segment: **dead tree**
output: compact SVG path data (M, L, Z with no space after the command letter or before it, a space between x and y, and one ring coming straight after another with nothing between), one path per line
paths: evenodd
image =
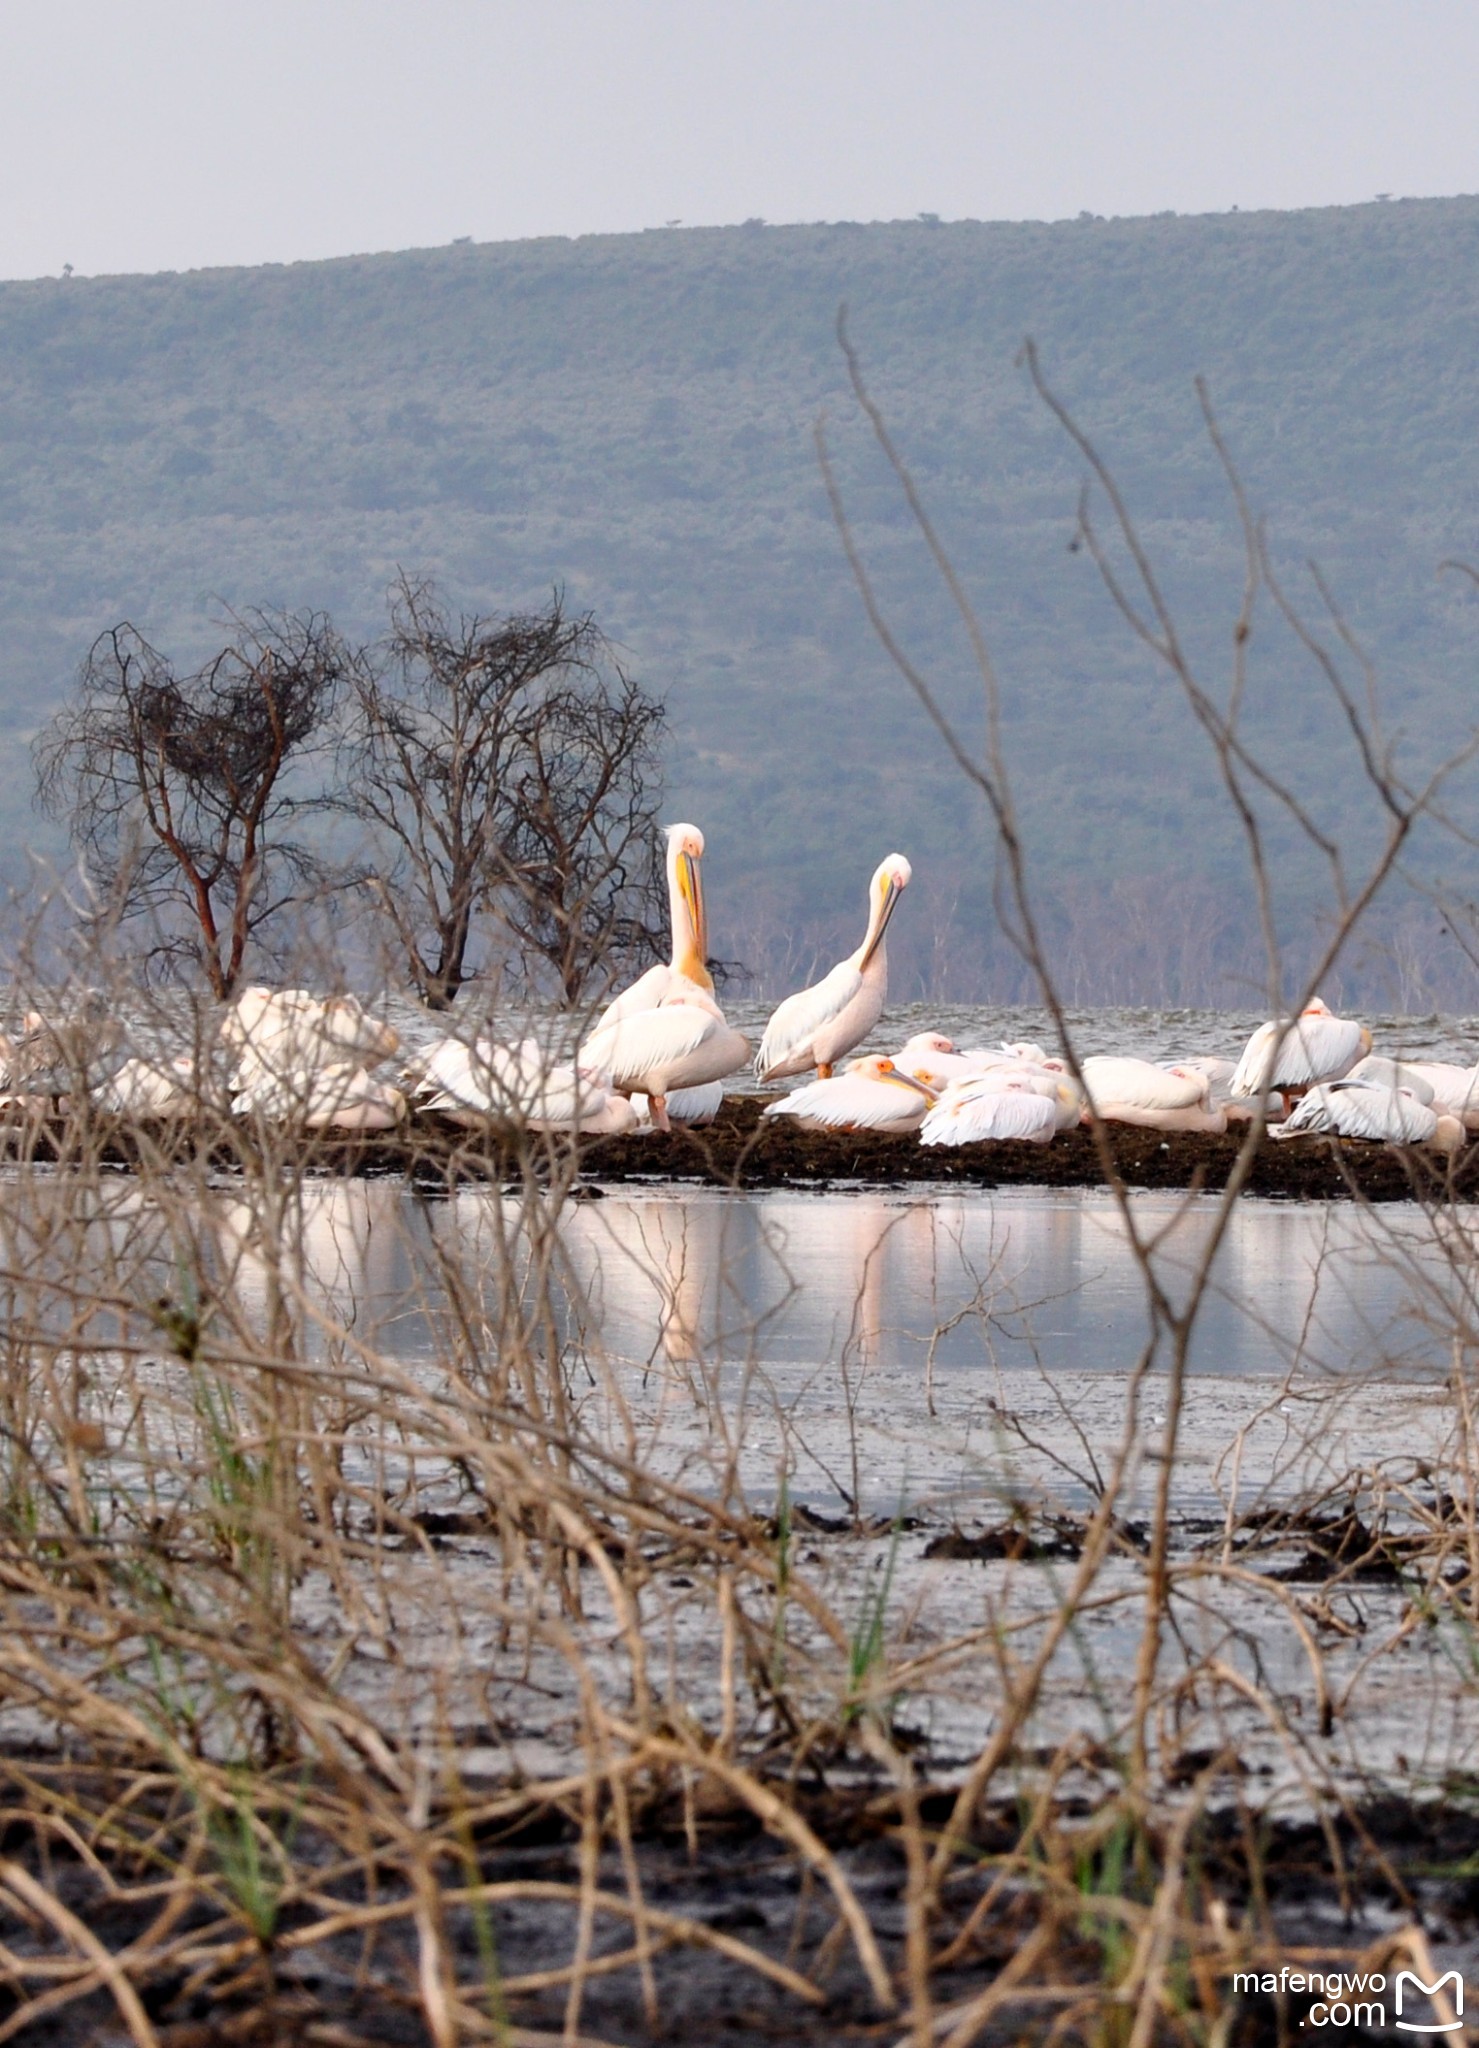
M610 674L583 669L528 704L521 716L504 833L497 846L501 921L530 980L538 974L552 981L565 1005L574 1006L593 977L620 964L638 966L655 954L663 911L663 877L657 854L657 773L663 709L613 664Z
M99 636L81 669L78 694L39 736L35 748L39 802L52 816L64 816L103 907L120 921L147 917L157 930L147 957L194 956L216 998L227 1000L240 981L249 945L268 920L324 876L319 850L295 834L305 813L325 803L324 794L305 773L330 737L344 681L357 661L323 614L253 613L241 618L235 638L199 670L183 675L126 622Z
M624 674L590 615L567 616L558 591L544 611L502 617L448 616L432 585L403 577L393 592L386 660L356 675L340 801L379 842L367 882L396 936L411 982L430 1009L447 1009L478 968L468 965L475 915L491 914L491 950L537 984L553 978L563 999L573 1003L596 970L646 956L662 917L661 882L654 862L664 710Z

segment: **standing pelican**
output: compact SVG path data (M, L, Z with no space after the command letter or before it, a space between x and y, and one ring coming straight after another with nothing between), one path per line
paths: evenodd
M669 964L654 965L609 1003L592 1028L597 1033L631 1015L657 1008L661 1003L694 987L712 995L713 983L707 968L707 932L699 864L705 848L703 833L694 824L678 823L668 828L666 861L673 957Z
M868 1036L882 1014L887 992L886 929L900 895L913 874L907 858L892 852L877 868L870 884L868 925L862 945L815 985L784 1000L771 1017L754 1063L757 1078L763 1082L805 1072L814 1067L819 1080L830 1079L834 1065Z
M713 996L694 986L688 993L670 996L657 1006L623 1016L591 1033L577 1055L579 1068L610 1076L610 1085L621 1095L643 1094L649 1097L652 1122L660 1131L670 1128L666 1100L670 1091L695 1089L738 1071L750 1052L749 1042L729 1025Z
M1296 1019L1271 1020L1254 1031L1227 1086L1230 1097L1265 1098L1274 1092L1284 1096L1286 1113L1292 1096L1314 1085L1343 1078L1372 1048L1371 1032L1356 1021L1337 1018L1320 998L1313 999Z

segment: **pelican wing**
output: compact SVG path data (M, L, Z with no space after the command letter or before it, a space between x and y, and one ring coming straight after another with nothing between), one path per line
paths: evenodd
M1432 1137L1437 1125L1436 1113L1407 1092L1364 1082L1343 1081L1312 1087L1280 1129L1289 1136L1301 1132L1324 1133L1391 1143L1424 1143Z
M1110 1102L1147 1109L1187 1109L1205 1100L1209 1085L1205 1075L1173 1072L1146 1061L1128 1057L1092 1056L1082 1062L1082 1072L1089 1095L1096 1105Z
M603 1010L593 1026L592 1035L596 1035L626 1018L657 1007L671 994L677 992L677 985L685 980L670 964L660 963L648 969L632 984L612 999Z
M810 1054L816 1035L857 997L863 986L863 975L852 959L838 964L818 983L784 1000L772 1015L753 1064L760 1080L801 1070L813 1063Z
M695 1053L716 1028L715 1013L695 1004L679 1002L657 1009L643 1011L623 1019L586 1039L577 1057L582 1068L611 1074L614 1087L624 1090L641 1083L643 1078Z
M124 1062L100 1087L97 1098L98 1105L106 1114L146 1117L182 1112L192 1106L190 1083L177 1066L161 1067L141 1058L133 1057Z
M1015 1140L1041 1143L1049 1141L1058 1127L1058 1104L1025 1085L983 1086L975 1080L954 1084L928 1112L921 1127L920 1138L923 1145L953 1147L978 1142Z
M1253 1097L1276 1091L1300 1089L1344 1076L1359 1059L1370 1041L1359 1023L1325 1014L1304 1014L1297 1020L1265 1023L1252 1034L1227 1089L1232 1097Z
M930 1091L900 1075L874 1076L849 1072L831 1078L812 1082L767 1107L764 1117L791 1116L830 1128L908 1130L918 1127L933 1099Z
M700 1086L671 1090L666 1098L668 1117L673 1124L695 1125L711 1123L722 1105L725 1087L721 1080Z
M1479 1107L1479 1068L1464 1068L1452 1063L1428 1062L1404 1063L1404 1085L1411 1086L1411 1076L1427 1083L1435 1098L1460 1115ZM1366 1063L1362 1062L1355 1072L1359 1072Z

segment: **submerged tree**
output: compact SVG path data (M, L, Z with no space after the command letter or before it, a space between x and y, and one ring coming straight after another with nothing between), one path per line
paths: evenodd
M358 662L323 614L255 612L241 618L235 638L199 670L183 675L128 622L99 635L82 667L78 695L38 738L35 749L40 802L51 815L68 817L73 840L104 903L121 920L147 916L159 927L150 955L188 953L197 959L216 998L226 1000L240 981L249 943L269 919L323 875L321 857L295 830L305 811L325 801L296 775L329 739L344 683Z
M412 983L430 1008L447 1009L476 969L468 965L475 913L491 911L497 922L496 947L536 983L554 981L563 1000L574 1003L592 979L649 953L661 918L661 879L655 857L664 709L626 675L590 615L567 616L558 592L544 611L502 617L448 616L431 584L403 577L393 592L388 657L383 668L357 671L341 803L377 836L391 857L368 881L394 930Z

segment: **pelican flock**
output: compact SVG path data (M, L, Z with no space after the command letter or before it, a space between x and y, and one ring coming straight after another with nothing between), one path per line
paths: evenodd
M318 996L303 988L244 987L220 1019L217 1043L186 1054L130 1047L104 999L90 991L70 1013L51 1018L31 1010L0 1042L0 1104L44 1114L73 1105L79 1085L104 1116L178 1123L210 1105L241 1120L308 1132L391 1133L421 1115L505 1136L522 1129L596 1137L711 1123L751 1056L751 1045L723 1014L709 967L702 831L680 822L665 835L671 954L612 997L569 1058L557 1058L537 1038L439 1037L404 1055L398 1031L351 995ZM893 851L878 864L869 883L866 927L860 945L817 982L785 998L770 1016L753 1057L753 1086L797 1083L764 1105L766 1125L912 1136L928 1148L1047 1143L1076 1125L1118 1123L1167 1132L1220 1133L1239 1121L1261 1116L1278 1140L1318 1137L1431 1147L1452 1156L1479 1127L1479 1068L1377 1054L1367 1025L1335 1015L1321 998L1256 1028L1237 1059L1204 1051L1161 1062L1126 1051L1093 1053L1076 1064L1031 1042L961 1047L941 1031L916 1032L891 1053L856 1054L874 1036L887 1008L887 931L913 875L908 859ZM402 1055L393 1076L378 1071Z

